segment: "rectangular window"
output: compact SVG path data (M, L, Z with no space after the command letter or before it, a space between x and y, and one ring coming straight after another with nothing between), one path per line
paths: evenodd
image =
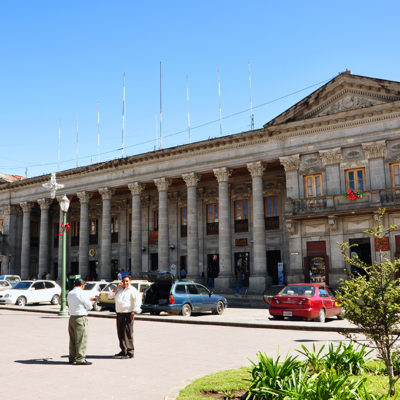
M247 200L237 200L239 201L235 201L235 220L247 220Z
M98 221L99 220L91 218L89 222L89 234L90 232L89 239L89 244L93 245L98 243Z
M269 196L264 198L264 202L265 224L265 230L279 229L279 200L277 196Z
M400 161L399 163L395 163L391 164L391 177L392 187L395 188L399 188L400 186Z
M158 209L153 211L153 221L154 231L158 231L159 223L159 213Z
M235 232L239 233L242 232L248 232L248 220L247 211L248 209L247 204L247 200L238 200L234 202L235 218Z
M218 222L218 204L211 204L207 205L207 222L210 223Z
M72 221L71 224L71 246L78 246L79 244L79 221Z
M207 207L207 235L217 235L218 233L218 204L213 203L215 204L208 204Z
M118 243L118 216L112 216L111 219L111 242L114 243Z
M365 189L365 170L364 168L360 168L358 169L354 169L346 170L346 190L352 189L355 191L364 191Z
M180 223L181 237L187 237L187 207L182 207L180 211L181 222Z
M320 174L315 174L311 175L308 175L304 176L305 197L317 197L322 195L322 175Z

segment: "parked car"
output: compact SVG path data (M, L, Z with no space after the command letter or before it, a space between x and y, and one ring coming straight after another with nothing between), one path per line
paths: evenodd
M21 281L21 279L19 275L0 275L0 280L6 280L10 282L17 282Z
M61 292L61 287L56 282L47 280L39 280L35 281L21 281L16 284L14 288L5 291L0 293L0 304L15 304L20 306L24 306L29 303L49 302L54 305L60 304L59 303Z
M166 271L159 271L146 273L143 275L150 281L154 282L145 293L142 309L143 313L149 312L150 314L157 315L162 311L173 314L180 314L184 316L189 316L194 312L210 312L221 315L227 306L227 300L222 296L215 294L204 286L195 282L184 280L176 280L174 275Z
M115 280L110 283L100 292L99 297L97 302L97 306L101 309L107 309L111 311L115 311L115 298L111 299L108 298L109 293L120 283L120 280ZM141 292L143 296L144 291L150 287L151 282L144 280L138 280L136 279L131 281L131 285L136 288L140 292Z
M2 291L10 289L13 287L11 283L7 280L3 280L5 279L1 280L0 281L0 291Z
M84 290L88 295L91 298L98 297L100 294L101 290L102 290L106 287L108 283L104 280L100 281L89 281L85 282L85 285ZM101 311L102 307L99 305L99 301L97 298L97 300L93 302L93 309L96 311Z
M286 317L299 317L324 323L326 318L337 317L341 315L341 308L337 303L332 291L325 284L304 284L291 284L287 286L269 300L269 314L275 319L283 320Z

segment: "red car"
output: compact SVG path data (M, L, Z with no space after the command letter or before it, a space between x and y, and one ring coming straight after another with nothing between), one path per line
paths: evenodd
M270 315L275 319L281 320L285 317L299 317L320 322L325 322L325 318L336 317L341 314L341 309L338 305L331 290L325 284L304 284L291 284L287 286L276 295L268 300L270 306L269 311Z

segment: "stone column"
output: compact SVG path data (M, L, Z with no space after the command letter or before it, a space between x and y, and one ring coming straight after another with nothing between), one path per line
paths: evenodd
M167 270L169 267L169 236L168 213L168 187L170 184L170 180L166 178L159 178L154 180L154 182L157 187L159 194L159 208L158 237L158 268L162 270Z
M322 164L325 168L326 174L326 180L327 184L324 186L326 188L325 193L327 195L335 195L341 193L340 170L339 165L342 159L341 149L338 148L328 150L319 152Z
M129 268L127 257L127 204L126 200L121 200L121 210L118 216L118 235L119 253L119 257L118 266L128 272Z
M198 175L194 173L183 174L182 176L187 186L187 262L187 271L188 277L198 277L202 274L199 268L199 248L198 225L197 193L197 185L199 181Z
M23 211L23 221L22 236L21 259L21 279L30 279L30 250L31 228L31 215L32 203L28 202L21 202L20 205Z
M79 272L84 280L88 276L90 272L89 267L89 206L90 194L84 191L76 193L80 203L80 213L79 236Z
M139 275L142 271L142 217L141 213L142 209L141 200L141 194L144 188L142 184L138 182L133 183L128 185L132 195L132 215L131 238L131 269L132 275Z
M37 201L40 206L41 211L40 226L39 253L39 264L38 273L41 278L43 273L50 273L49 264L49 214L50 200L44 198Z
M295 155L290 157L280 157L280 163L284 166L286 175L286 191L288 199L298 199L300 194L299 190L298 171L300 163L299 155Z
M368 159L370 174L370 190L375 190L382 189L386 188L385 177L384 159L385 159L387 152L386 141L380 141L373 143L365 143L362 145L364 150L365 158ZM368 186L367 184L364 190L367 190Z
M111 252L112 248L111 243L111 207L112 191L108 188L101 188L98 190L102 197L102 224L101 247L100 270L100 279L111 279Z
M260 293L264 291L265 286L270 286L272 282L267 273L267 269L265 233L265 215L264 208L263 185L263 177L264 167L260 161L247 164L247 167L250 172L252 179L252 207L253 211L252 226L253 250L254 252L253 257L254 261L253 270L250 276L250 290Z
M219 219L219 271L220 269L219 275L215 280L215 284L216 290L223 290L229 288L229 281L232 274L232 245L231 234L230 211L230 203L229 186L228 182L232 171L227 168L220 168L212 170L217 178L218 182L219 204L218 203Z

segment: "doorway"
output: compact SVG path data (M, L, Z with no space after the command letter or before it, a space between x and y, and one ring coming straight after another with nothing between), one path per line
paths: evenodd
M272 279L272 285L278 285L278 263L281 262L281 254L280 250L270 250L272 251L267 251L267 270L268 274Z
M242 252L240 253L235 253L234 255L235 269L238 268L248 277L250 276L250 253L248 252Z
M73 261L75 262L71 262L71 265L70 274L74 275L78 275L79 273L79 262Z
M91 281L95 281L98 280L98 272L97 274L98 268L98 261L96 260L92 261L89 261L89 278Z
M151 253L150 256L150 270L153 271L157 270L158 268L158 253Z
M360 238L358 239L349 239L349 245L356 245L351 248L351 253L356 253L359 259L370 267L371 263L372 263L370 238ZM356 275L360 274L361 275L368 276L368 273L361 268L352 265L352 273Z

